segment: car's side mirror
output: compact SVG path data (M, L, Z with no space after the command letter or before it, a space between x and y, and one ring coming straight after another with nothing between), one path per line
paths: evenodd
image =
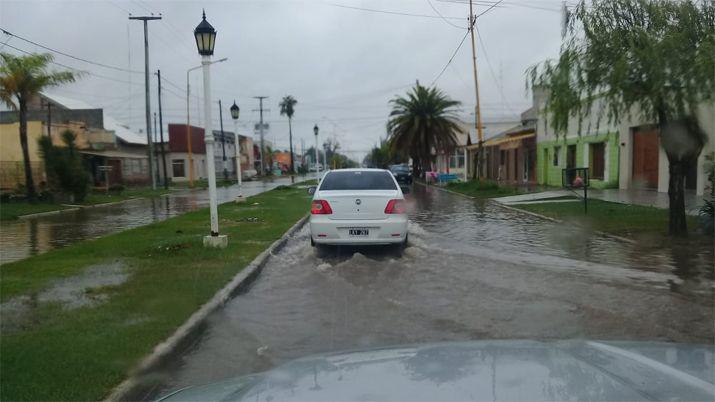
M400 188L403 194L409 194L411 191L409 186L400 186Z
M307 188L307 192L309 195L313 195L316 191L317 187L315 186L311 186Z

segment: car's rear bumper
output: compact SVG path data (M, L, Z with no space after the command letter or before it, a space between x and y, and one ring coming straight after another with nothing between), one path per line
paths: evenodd
M311 215L310 222L310 234L313 241L318 244L345 245L367 245L394 244L404 242L407 235L407 215L392 215L384 219L374 220L330 220L327 215ZM366 228L370 231L368 236L349 236L348 230L352 228Z

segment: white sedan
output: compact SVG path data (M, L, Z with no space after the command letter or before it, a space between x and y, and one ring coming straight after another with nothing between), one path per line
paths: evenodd
M317 188L310 188L314 193L311 208L310 227L311 245L321 244L332 245L357 245L406 244L408 238L407 231L408 220L403 192L390 171L379 169L341 169L327 172Z

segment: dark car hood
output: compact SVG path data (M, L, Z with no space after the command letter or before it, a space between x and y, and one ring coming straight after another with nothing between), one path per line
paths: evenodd
M166 401L460 401L482 400L499 401L586 400L609 401L711 401L715 400L714 347L646 342L601 342L579 341L554 342L518 341L477 341L458 343L444 343L377 349L316 356L295 360L264 373L208 385L188 388L167 396Z

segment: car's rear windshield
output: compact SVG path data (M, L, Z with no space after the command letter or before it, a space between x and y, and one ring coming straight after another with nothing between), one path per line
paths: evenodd
M331 190L397 190L396 186L392 177L388 172L382 171L347 171L343 172L335 171L327 174L320 185L320 191Z
M406 166L394 166L390 168L393 173L408 173L409 171L408 167Z

